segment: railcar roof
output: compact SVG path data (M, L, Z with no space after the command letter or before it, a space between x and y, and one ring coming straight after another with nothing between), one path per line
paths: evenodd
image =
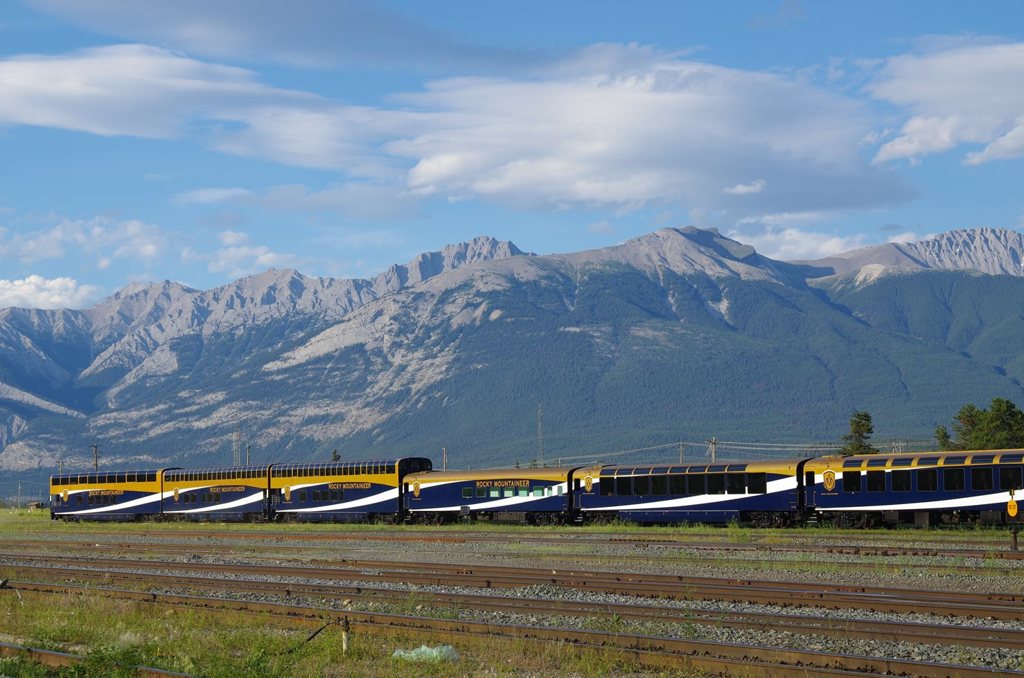
M534 467L536 468L467 470L429 471L420 472L407 475L407 479L422 477L428 478L432 481L484 480L533 479L565 479L570 471L578 467Z

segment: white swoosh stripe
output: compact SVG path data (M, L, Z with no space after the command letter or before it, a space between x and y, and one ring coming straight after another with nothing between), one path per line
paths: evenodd
M668 509L698 507L709 504L716 504L753 497L764 497L777 493L795 489L797 485L796 477L788 477L771 481L767 485L768 492L764 494L730 494L698 495L657 501L615 506L611 505L591 508L583 507L582 511L591 511Z
M953 499L911 502L899 504L836 507L817 507L817 511L885 511L908 510L922 510L952 508L964 508L979 507L983 505L1005 503L1010 500L1009 492L998 492L992 494L977 496L962 497Z
M364 498L345 502L321 506L289 509L276 508L277 512L287 513L310 512L335 511L350 509L386 501L393 500L397 501L398 497L398 488L391 488L387 490Z

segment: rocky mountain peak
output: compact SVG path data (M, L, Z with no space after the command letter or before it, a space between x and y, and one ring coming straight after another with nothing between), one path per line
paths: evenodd
M888 272L934 269L939 270L968 270L993 275L1005 275L1024 276L1024 234L1005 228L981 228L953 230L921 241L905 243L891 243L854 250L823 259L799 263L807 264L817 269L819 276L840 275L858 271L871 265L871 275L857 277L874 279Z

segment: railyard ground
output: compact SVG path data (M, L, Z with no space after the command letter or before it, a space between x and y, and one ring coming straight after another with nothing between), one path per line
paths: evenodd
M240 537L268 532L365 534L368 540L320 544L302 554L312 560L338 558L385 560L394 557L425 562L446 558L469 563L485 561L525 567L548 566L647 572L680 572L788 580L869 582L884 585L889 578L911 578L917 587L961 590L969 584L985 590L1020 590L1024 568L1007 570L1008 561L985 555L1007 550L1008 536L1005 528L924 530L835 530L823 528L759 530L737 526L640 527L620 524L586 527L529 527L480 523L439 527L360 525L157 523L110 524L50 522L48 510L0 510L0 553L16 542L38 538L56 553L84 552L83 539L110 542L112 534L129 546L128 557L145 558L145 544L166 540L187 549L188 533L200 530L208 535L195 538L198 545L221 544L230 558L296 558L296 549L276 551L274 544L263 539L254 544ZM380 676L403 675L453 676L472 675L692 675L683 671L658 673L635 668L599 651L563 651L556 646L503 639L467 639L457 643L458 660L410 665L392 657L395 650L437 644L422 635L399 631L352 635L349 651L343 654L340 628L330 627L307 643L310 630L244 612L162 609L145 603L95 596L19 596L13 591L0 589L0 642L86 655L86 663L60 671L42 668L23 659L0 659L0 676L91 676L134 675L131 667L143 665L202 676ZM939 558L786 552L786 547L822 543L957 548L968 542L979 556ZM656 541L677 540L707 545L771 545L771 552L662 549L655 545L606 543L601 535ZM388 612L448 616L453 611L425 609L414 591ZM496 535L498 539L461 544L430 542L434 536ZM581 621L584 627L617 630L616 620ZM518 540L526 536L565 536L542 545ZM389 533L413 539L388 544ZM0 579L12 577L0 558Z

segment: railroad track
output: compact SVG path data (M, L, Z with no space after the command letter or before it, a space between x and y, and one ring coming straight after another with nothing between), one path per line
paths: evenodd
M393 531L378 533L367 531L292 532L253 530L150 530L127 533L144 538L159 538L178 537L208 539L262 540L318 543L331 542L394 542L450 544L483 543L555 544L560 546L588 544L593 545L624 545L699 551L731 551L824 553L844 555L973 558L1005 560L1024 560L1024 551L1010 551L1008 541L962 541L957 549L941 546L917 546L907 547L856 543L856 538L849 544L803 544L799 543L769 544L761 542L739 543L703 538L699 541L682 537L615 535L572 533L550 536L517 532L475 532L454 530L418 529L414 531ZM98 533L109 539L124 538L125 532L115 533ZM972 543L979 548L962 548Z
M803 615L711 611L643 604L599 604L536 598L444 593L417 593L416 600L425 606L482 610L530 615L544 609L544 614L662 623L683 623L757 630L767 628L795 633L872 640L892 640L913 643L944 643L968 646L1024 650L1024 630L869 620L841 619ZM75 568L23 567L6 568L19 577L33 577L10 581L8 586L23 591L76 593L81 587L66 584L67 580L176 589L271 595L282 598L301 597L325 598L351 603L355 601L379 603L401 606L408 603L410 592L391 589L313 584L245 581L193 576L114 572L97 572Z
M740 567L756 569L757 563L749 558L729 558L718 555L723 552L787 554L793 552L900 558L945 556L950 554L926 549L909 549L895 550L886 548L836 547L823 548L768 546L757 547L736 545L722 547L705 545L672 545L672 549L687 550L690 555L706 554L714 558L716 564L733 563ZM137 552L142 549L155 553L180 553L183 549L193 553L212 553L223 555L228 549L248 553L262 547L251 544L199 544L188 542L164 542L141 545L137 542L117 541L99 541L92 540L4 540L4 546L8 548L22 547L36 550L46 547L74 548L83 553L131 551ZM890 567L942 573L952 571L975 571L983 577L1024 575L1024 567L998 567L990 564L995 560L1017 560L1024 552L1009 552L1006 558L976 551L965 551L962 557L966 562L972 560L977 564L973 566L968 562L956 563L919 563L893 562ZM774 557L770 562L771 566L782 565L802 566L806 568L822 567L854 571L879 571L890 565L883 562L846 561L842 560L812 561L800 559ZM290 558L298 562L317 562L307 556L311 549L322 551L326 546L312 541L308 544L274 543L272 547L262 546L265 556L279 560L293 553L303 557ZM657 562L673 565L701 563L700 559L682 560L680 554L671 555L646 553L641 557L648 562ZM556 552L542 552L530 553L517 552L515 556L538 560L564 560L568 555ZM591 561L614 562L623 560L624 555L587 553L586 558ZM652 548L660 548L665 545L655 544Z
M151 604L237 612L244 611L266 614L290 624L344 623L358 631L402 630L423 633L434 641L449 641L469 636L514 639L557 644L566 650L595 649L647 666L661 668L694 670L720 674L780 678L813 675L862 676L866 673L885 673L904 676L947 676L951 678L976 678L1024 674L1020 672L956 665L786 649L781 649L636 634L426 618L404 615L351 611L341 613L308 606L229 600L196 596L162 595L133 591L103 589L101 594ZM66 595L67 589L59 588L52 592ZM48 596L47 590L30 592Z
M922 590L900 590L888 588L788 582L762 582L751 580L725 580L715 578L570 570L377 561L344 560L307 566L232 564L195 561L184 562L26 555L14 553L0 553L0 559L12 565L19 561L49 566L108 568L146 571L187 569L193 572L240 574L446 586L454 585L478 588L508 588L545 585L611 594L693 600L723 600L728 602L870 610L891 613L925 612L943 616L962 616L1024 621L1024 590L1013 593L976 593Z

